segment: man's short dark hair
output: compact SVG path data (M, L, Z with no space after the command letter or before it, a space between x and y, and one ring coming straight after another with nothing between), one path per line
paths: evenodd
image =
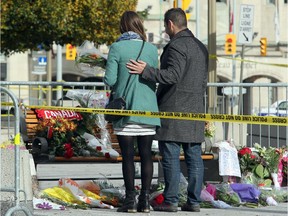
M166 12L164 16L164 21L167 25L168 23L168 21L171 20L178 28L182 28L187 27L187 20L185 12L180 8L172 8L167 11Z

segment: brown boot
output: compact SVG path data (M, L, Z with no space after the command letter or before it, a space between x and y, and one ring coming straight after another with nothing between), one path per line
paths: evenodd
M137 207L136 200L135 195L136 197L136 192L134 191L126 191L126 196L122 206L117 209L117 212L121 212L136 213L137 211Z
M142 212L149 213L150 211L150 205L149 200L150 194L149 196L149 191L143 190L142 192L142 189L138 199L138 203L137 210L138 212Z

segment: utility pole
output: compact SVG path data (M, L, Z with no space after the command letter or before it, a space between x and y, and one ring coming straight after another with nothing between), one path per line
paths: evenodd
M47 81L50 82L52 81L52 51L50 50L46 52L47 54ZM51 90L51 86L49 86L47 90L46 99L47 105L50 106L51 106L52 94Z
M216 0L208 0L208 50L209 54L213 56L212 58L209 58L209 69L208 82L211 83L215 83L217 82L216 61ZM208 90L208 112L213 112L217 105L217 88L215 87L210 87Z
M58 44L57 47L57 69L56 80L57 82L61 82L63 78L62 77L62 46ZM62 88L61 86L57 86L57 96L56 101L61 98L62 98Z

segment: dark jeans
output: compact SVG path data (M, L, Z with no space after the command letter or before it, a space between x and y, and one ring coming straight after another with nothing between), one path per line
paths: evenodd
M178 192L179 194L180 171L180 162L179 158L180 152L180 146L182 145L184 151L185 161L187 166L188 180L188 186L187 190L188 194L187 201L188 204L196 205L200 203L201 201L200 195L201 193L203 181L204 169L203 161L201 155L201 143L180 143L164 141L159 141L159 149L162 156L162 160L163 170L165 185L164 193L163 194L165 198L165 203L173 204L174 205L178 205L179 199Z

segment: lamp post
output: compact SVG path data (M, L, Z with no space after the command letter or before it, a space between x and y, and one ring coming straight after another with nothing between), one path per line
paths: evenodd
M208 51L212 56L216 56L216 0L208 0ZM217 79L216 64L216 58L209 58L209 69L208 82L211 83L216 83ZM215 100L217 96L216 92L217 92L215 87L212 87L208 89L208 112L213 112L213 111L216 107Z

